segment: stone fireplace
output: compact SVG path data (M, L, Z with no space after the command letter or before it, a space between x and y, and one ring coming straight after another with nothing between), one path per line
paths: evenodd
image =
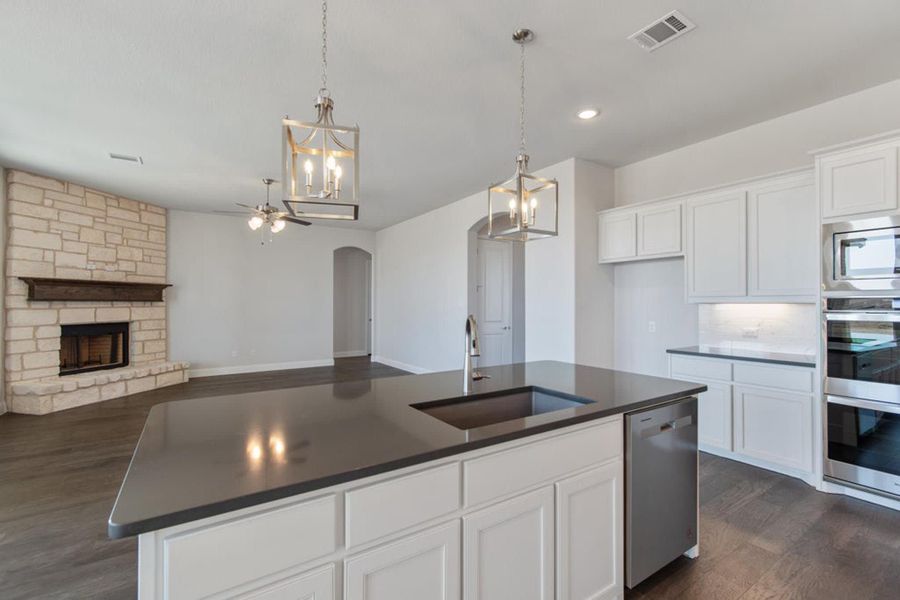
M5 274L5 385L9 411L42 414L184 382L188 377L188 363L168 361L167 313L161 290L158 301L110 299L108 288L166 283L166 212L163 208L70 183L15 170L7 170L7 240ZM102 294L76 293L64 300L42 300L24 279L56 282L67 279L74 289L95 286Z

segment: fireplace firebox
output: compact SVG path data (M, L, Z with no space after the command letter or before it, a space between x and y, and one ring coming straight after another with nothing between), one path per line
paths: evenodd
M129 323L125 322L61 325L60 368L60 376L99 370L123 367L129 365Z

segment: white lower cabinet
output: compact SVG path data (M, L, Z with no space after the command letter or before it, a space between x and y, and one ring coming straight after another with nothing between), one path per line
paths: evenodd
M345 600L397 600L406 598L420 600L452 600L460 598L460 527L458 519L450 523L423 531L397 541L348 558L345 564Z
M501 600L514 598L518 600L551 600L554 596L554 492L551 486L504 501L464 517L463 574L465 600Z
M624 565L621 559L624 542L623 532L624 512L623 469L620 461L615 461L603 466L556 483L557 529L556 548L558 570L557 575L557 599L562 600L601 600L618 598L624 581Z
M623 420L619 415L480 449L441 460L142 534L139 539L139 599L351 600L490 600L613 599L624 593Z
M708 382L704 382L708 390L698 396L698 409L699 417L698 440L701 445L714 447L729 451L732 451L732 386L728 384Z
M734 449L736 453L799 470L808 471L812 469L813 444L812 439L812 400L810 395L738 386L734 387Z
M314 570L265 587L241 597L242 600L336 600L334 580L335 576L334 565L330 564L326 567Z

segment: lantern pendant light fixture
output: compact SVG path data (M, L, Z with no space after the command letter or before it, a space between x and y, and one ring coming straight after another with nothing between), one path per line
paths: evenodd
M528 241L558 235L558 182L554 179L538 177L527 172L529 157L526 152L525 135L525 45L534 39L534 33L528 29L517 29L511 39L520 46L520 146L514 175L507 181L491 185L488 191L488 234L489 238L513 241Z
M322 2L322 39L321 54L322 66L321 85L315 105L317 116L315 122L304 122L292 120L286 116L282 121L283 171L283 203L293 216L305 219L358 220L359 151L359 126L341 126L334 123L332 114L334 104L327 88L327 0Z

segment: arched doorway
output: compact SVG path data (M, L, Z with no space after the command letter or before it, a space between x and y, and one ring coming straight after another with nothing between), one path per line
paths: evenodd
M372 255L367 251L354 247L344 247L334 250L333 307L333 354L334 358L358 357L371 355L372 343L371 319L372 305Z
M470 227L468 234L468 311L475 316L478 324L481 354L478 364L484 366L525 361L525 328L524 243L492 240L487 237L487 216ZM498 214L493 219L508 219L508 215Z

